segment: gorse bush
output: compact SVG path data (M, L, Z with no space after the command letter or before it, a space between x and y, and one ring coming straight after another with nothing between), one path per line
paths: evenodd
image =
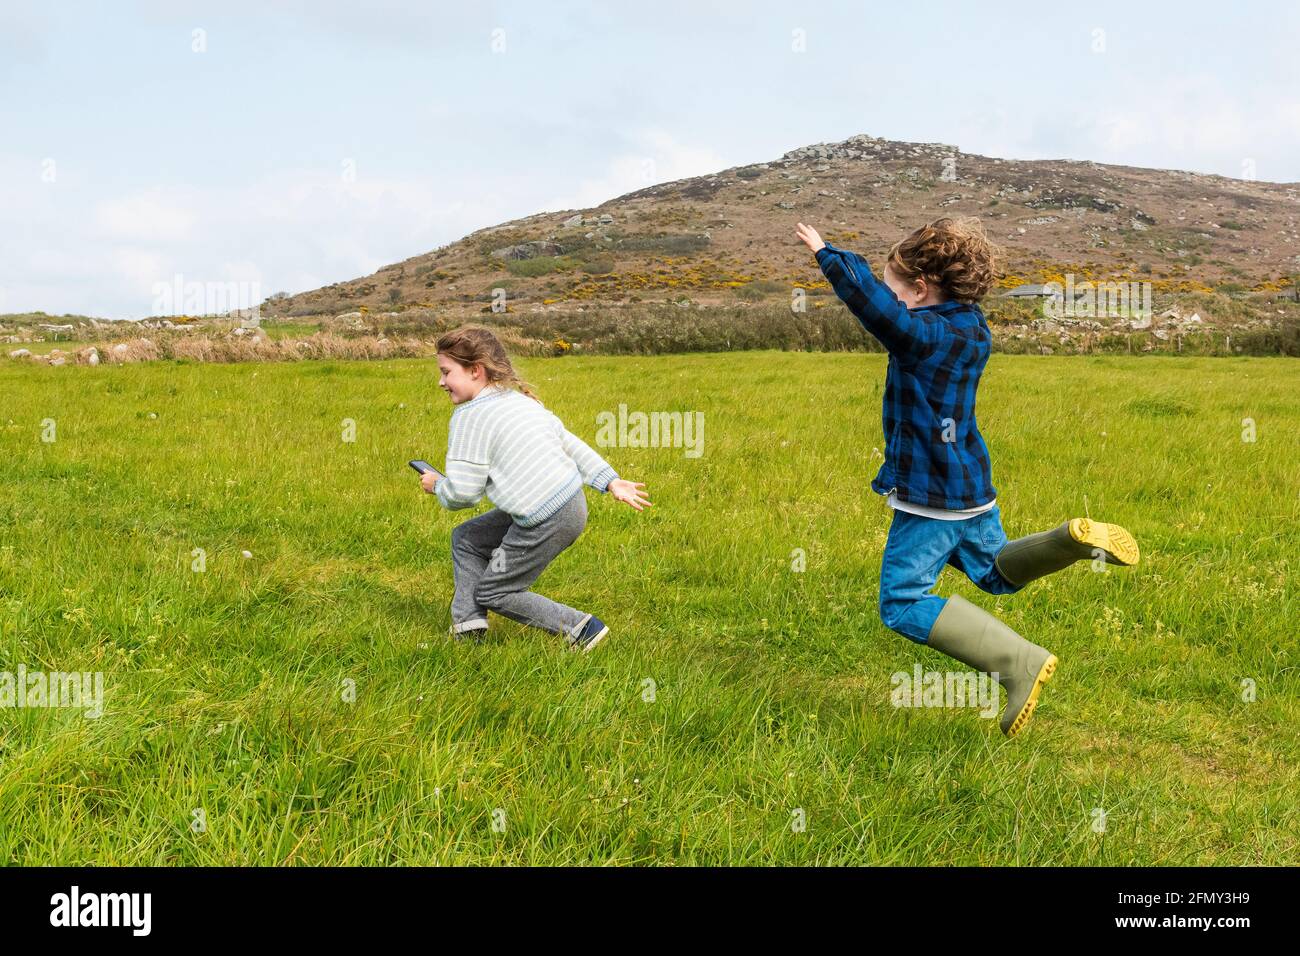
M518 260L510 260L505 263L507 269L511 274L524 277L535 277L573 268L574 261L566 256L538 256L533 258Z

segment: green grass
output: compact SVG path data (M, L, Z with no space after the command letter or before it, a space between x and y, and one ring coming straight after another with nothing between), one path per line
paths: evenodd
M269 321L262 323L261 327L268 337L274 340L286 338L306 338L321 330L321 322Z
M449 530L467 515L441 511L404 462L443 457L449 408L430 361L42 368L0 363L0 670L103 671L107 712L97 721L70 709L0 709L0 863L29 864L729 863L734 864L1295 864L1300 861L1296 558L1300 367L1286 359L993 357L979 394L1006 529L1013 538L1084 513L1130 527L1144 550L1140 566L1094 574L1085 562L1008 597L986 596L949 568L937 591L967 596L1061 658L1028 731L1010 742L972 709L892 709L891 673L950 665L881 625L876 608L878 565L890 514L867 484L879 464L882 355L762 353L523 360L520 369L571 429L593 443L601 409L703 411L705 454L687 459L680 449L613 448L603 451L624 476L647 481L655 507L639 514L589 491L589 528L544 574L538 590L606 618L614 633L593 655L566 655L554 637L497 618L485 647L448 642ZM55 420L57 441L41 442L42 420ZM341 441L344 418L356 420L356 442ZM194 548L206 550L206 572L191 571ZM806 571L791 571L793 549L806 550ZM1243 418L1254 419L1257 441L1242 442ZM1256 681L1257 700L1242 700L1242 679Z
M508 271L513 275L527 277L535 277L559 271L567 271L575 266L574 260L567 256L537 256L532 258L520 260L507 260L505 264Z

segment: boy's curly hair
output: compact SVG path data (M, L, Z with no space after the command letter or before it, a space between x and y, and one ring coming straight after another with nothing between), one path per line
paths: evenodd
M996 279L997 259L1001 251L987 236L979 219L974 217L946 218L936 220L918 229L906 238L894 244L887 255L887 262L898 276L910 282L920 278L938 285L947 298L969 304L977 303L992 287Z

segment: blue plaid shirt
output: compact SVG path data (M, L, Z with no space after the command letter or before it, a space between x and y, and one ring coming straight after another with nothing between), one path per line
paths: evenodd
M884 462L870 486L881 495L895 489L899 500L946 510L972 509L993 500L997 494L991 482L989 452L976 424L975 407L977 384L991 352L991 335L979 306L951 301L914 310L907 309L885 283L876 279L862 256L827 245L816 253L817 262L834 290L868 332L881 342L889 354L883 404Z

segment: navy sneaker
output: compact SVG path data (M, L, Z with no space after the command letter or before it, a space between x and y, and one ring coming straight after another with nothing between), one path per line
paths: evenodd
M597 644L609 634L609 628L598 618L589 614L580 627L576 636L569 636L569 650L588 652L592 650Z

